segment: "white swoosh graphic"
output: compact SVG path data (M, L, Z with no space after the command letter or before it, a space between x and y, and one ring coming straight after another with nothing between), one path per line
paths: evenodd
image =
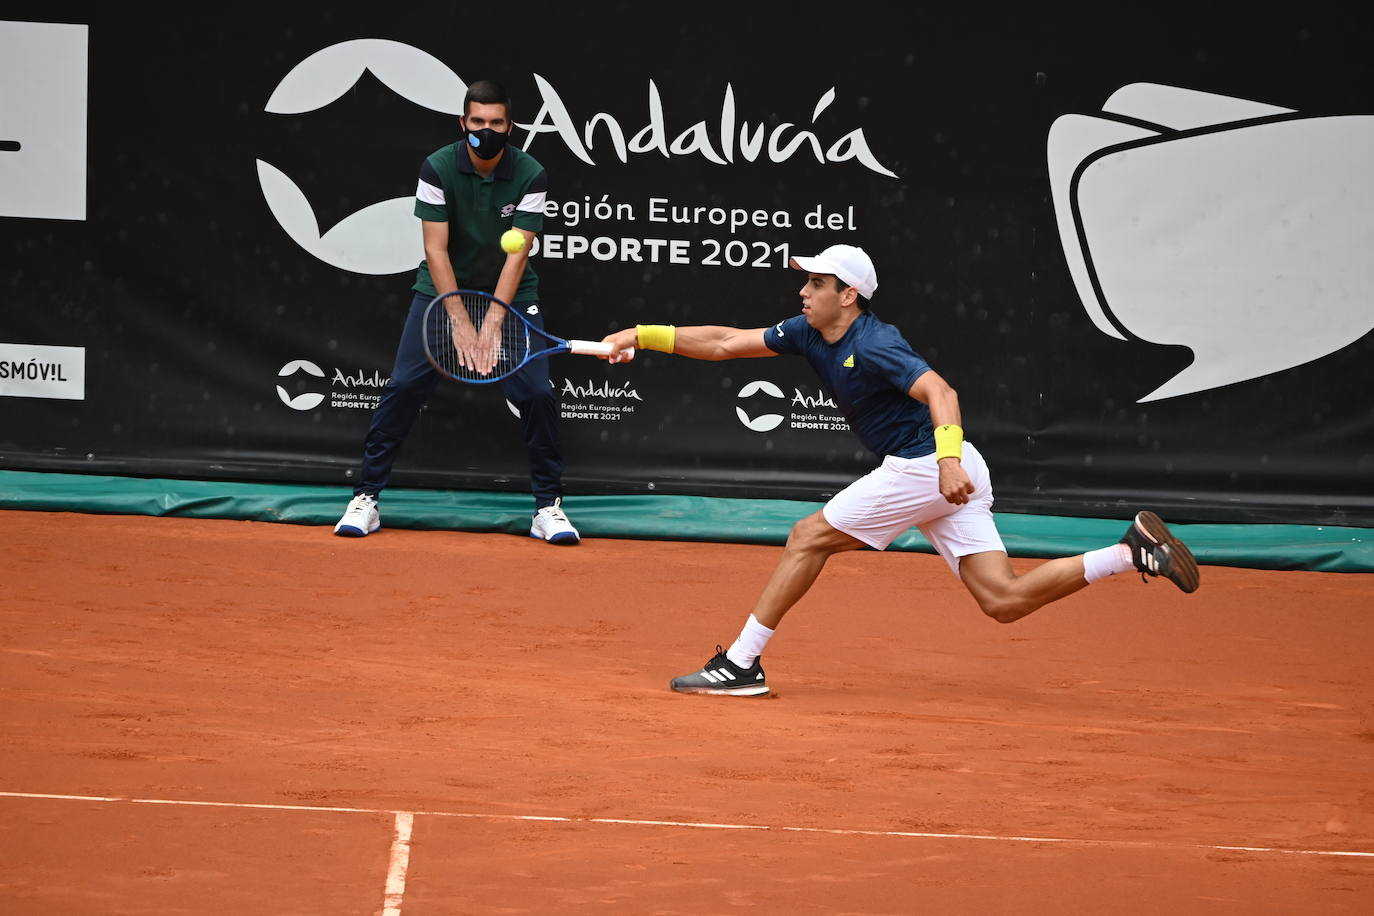
M271 96L264 110L278 114L297 114L317 110L334 102L353 86L366 70L371 70L381 82L402 97L429 109L460 116L467 86L452 70L436 58L407 44L383 39L357 39L324 48L299 63L283 79Z
M256 160L258 175L265 199L274 216L293 241L315 257L333 266L353 272L372 275L387 275L415 269L424 256L422 237L417 220L413 213L414 197L397 198L373 204L348 216L322 236L313 209L305 196L290 178L274 166L261 160Z

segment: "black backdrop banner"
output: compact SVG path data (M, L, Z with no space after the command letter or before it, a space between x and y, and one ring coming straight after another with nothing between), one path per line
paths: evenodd
M504 21L480 20L425 1L368 14L240 11L225 21L190 6L143 18L109 4L80 21L35 8L0 23L0 466L16 469L351 484L371 410L388 373L422 247L411 205L422 158L453 139L465 84L490 76L512 90L516 140L550 173L545 229L533 254L550 330L588 339L637 323L769 325L796 313L801 279L786 259L847 241L872 253L880 282L872 307L959 390L966 432L991 462L1001 511L1120 517L1148 504L1181 521L1265 521L1374 526L1374 168L1374 32L1368 22L1209 16L1111 24L1043 6L996 18L979 11L845 13L835 5L695 5L650 14L643 5L523 3ZM648 352L626 367L570 356L550 363L562 404L568 494L645 492L822 499L874 465L803 361L788 358L708 363ZM406 444L393 485L516 490L527 486L519 426L497 389L443 384Z

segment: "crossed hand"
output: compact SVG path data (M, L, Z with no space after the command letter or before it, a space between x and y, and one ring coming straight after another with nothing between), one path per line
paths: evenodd
M451 336L459 363L463 368L471 370L480 375L490 375L501 355L501 327L503 316L499 307L494 307L489 311L480 331L475 329L465 310L461 306L449 309Z

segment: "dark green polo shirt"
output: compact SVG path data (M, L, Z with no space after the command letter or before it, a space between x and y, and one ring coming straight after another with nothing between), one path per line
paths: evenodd
M542 228L548 176L540 163L522 150L508 145L494 172L485 178L475 171L463 142L455 142L428 156L421 168L414 213L420 220L449 223L449 256L460 288L493 292L507 257L498 240L511 227L537 232ZM528 262L513 301L526 302L539 299L538 275ZM413 290L431 296L437 295L426 261L420 262Z

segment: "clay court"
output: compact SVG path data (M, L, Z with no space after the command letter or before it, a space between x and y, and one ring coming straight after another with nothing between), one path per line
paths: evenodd
M323 527L217 520L6 511L0 720L6 752L0 791L0 911L33 913L660 913L779 912L854 913L1368 913L1374 905L1374 576L1204 567L1202 590L1186 597L1165 582L1120 575L1008 627L985 619L936 556L866 552L838 556L789 619L767 656L771 699L675 696L665 686L732 637L778 554L778 547L591 538L574 550L501 534L388 530L360 542L335 538Z

